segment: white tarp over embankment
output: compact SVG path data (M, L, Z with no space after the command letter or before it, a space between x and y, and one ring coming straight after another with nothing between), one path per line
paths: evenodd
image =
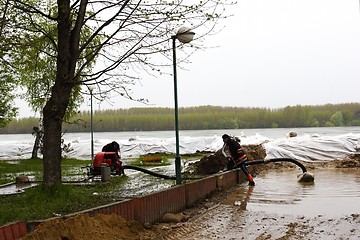
M284 137L273 139L260 134L256 134L249 136L244 135L240 136L242 145L257 144L262 144L267 153L266 159L275 158L290 158L308 161L343 159L349 155L356 154L360 154L360 133L351 133L333 136L326 136L305 134L297 137ZM94 142L94 150L95 154L101 150L102 146L114 140L120 144L122 158L130 158L145 154L158 152L175 153L175 138L166 136L152 137L146 137L117 138L109 139L107 133L96 133L96 138ZM6 135L1 135L0 144L0 159L21 159L30 158L34 141L32 136L24 138L23 135L13 135L6 137ZM196 136L180 136L180 154L185 154L194 153L198 151L207 151L214 152L220 149L223 144L221 136ZM90 140L87 135L75 134L65 134L64 140L66 144L70 144L71 151L66 153L66 157L81 159L91 159L91 153Z
M285 138L279 139L275 139L264 144L267 154L267 158L290 158L308 161L342 159L349 155L354 154L360 154L360 135L350 134L344 134L346 135L333 136L329 137L329 136L306 135L301 137Z

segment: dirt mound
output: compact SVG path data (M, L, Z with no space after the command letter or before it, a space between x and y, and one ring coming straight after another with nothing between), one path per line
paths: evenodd
M192 166L194 174L199 175L204 175L213 174L226 169L227 161L222 152L221 149L219 150L213 154L205 156L204 157L200 159L200 161L193 163ZM243 148L246 152L249 160L260 159L264 159L266 156L266 151L263 147L262 145L244 145ZM225 152L227 151L225 148Z
M360 168L360 154L352 154L343 159L334 160L328 161L306 161L298 160L298 162L302 163L307 169L310 173L313 169L333 169L337 168L341 169L348 168L354 168L352 169ZM269 171L273 169L294 169L298 168L298 166L290 162L278 162L274 163L262 164L254 166L254 171L255 175L260 172L267 171Z
M156 234L153 232L144 228L140 223L133 221L126 221L123 217L114 214L110 215L96 214L98 215L91 216L86 213L63 219L62 218L46 221L37 226L34 231L20 239L25 240L37 240L41 239L62 240L96 240L100 239L105 240L119 240L152 239L156 239Z
M342 161L341 164L339 164L338 168L360 168L360 154L353 154L349 156Z
M192 166L196 175L201 175L214 174L226 168L227 162L226 158L222 155L221 150L219 150L214 154L209 155L201 158L200 161L194 163Z
M201 158L200 161L191 164L190 168L194 175L205 175L214 174L220 171L226 170L227 161L220 149L213 154L207 155ZM345 158L346 159L327 161L304 161L298 160L302 163L310 170L316 167L314 166L325 168L360 168L360 154L352 154ZM293 169L299 167L290 162L277 162L275 163L262 164L253 166L253 171L252 173L256 175L258 172L270 170L275 168L288 169ZM254 160L265 159L266 155L266 151L261 144L259 145L245 145L241 147L246 151L249 161ZM225 148L225 153L227 151Z

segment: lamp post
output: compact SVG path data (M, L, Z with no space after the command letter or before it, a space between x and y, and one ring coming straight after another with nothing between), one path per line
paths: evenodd
M192 30L186 27L181 27L174 36L170 37L172 38L173 61L173 68L174 84L174 88L175 110L175 125L176 147L175 167L176 179L176 184L181 184L181 164L179 152L179 136L178 115L178 106L177 85L177 81L176 60L176 39L177 39L182 43L188 43L192 41L195 34L195 33L191 31Z
M94 156L94 148L93 131L93 93L94 87L92 86L88 86L88 87L90 94L90 103L91 113L90 111L91 116L90 116L91 118L90 123L91 139L91 160L93 160Z

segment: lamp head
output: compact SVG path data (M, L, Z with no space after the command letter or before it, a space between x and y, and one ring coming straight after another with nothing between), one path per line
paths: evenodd
M87 87L90 92L92 92L94 90L94 86L92 85L88 85Z
M181 43L188 43L192 41L194 37L195 33L189 28L184 26L179 28L175 36Z

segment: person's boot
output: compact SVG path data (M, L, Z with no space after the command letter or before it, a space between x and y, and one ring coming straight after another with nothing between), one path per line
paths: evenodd
M251 174L249 174L248 173L247 178L249 182L249 186L255 186L255 181L254 183L253 178Z

